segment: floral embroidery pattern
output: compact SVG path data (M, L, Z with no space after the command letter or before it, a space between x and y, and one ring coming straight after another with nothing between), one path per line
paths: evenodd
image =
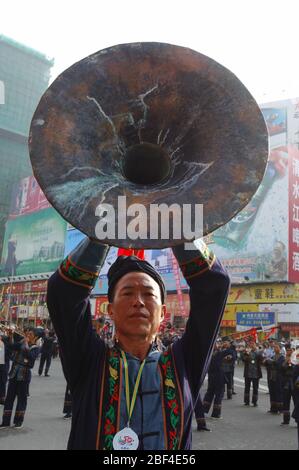
M170 349L168 349L160 356L160 365L162 372L164 396L164 400L167 432L168 450L178 450L180 442L181 414L181 405L179 398L178 383L177 385L174 366Z
M113 438L117 431L117 419L119 399L120 381L119 379L120 375L120 359L118 351L114 348L108 351L108 367L106 367L106 375L104 379L104 387L103 408L100 438L100 449L107 450L113 450Z
M116 348L113 348L108 351L108 363L105 369L106 371L104 379L103 388L102 416L100 426L100 436L99 449L106 450L113 450L113 440L114 436L118 430L117 428L120 394L120 369L121 365L120 354ZM171 350L169 349L160 355L159 364L162 375L162 392L164 403L166 424L168 450L178 450L180 445L180 432L182 421L181 413L182 407Z

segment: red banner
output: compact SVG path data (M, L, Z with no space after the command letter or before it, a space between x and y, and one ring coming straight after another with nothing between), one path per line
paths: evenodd
M179 303L181 316L185 317L189 315L189 311L186 310L183 298L183 295L181 287L180 279L180 275L178 263L175 257L171 251L172 266L175 279L177 292L178 302Z
M9 293L14 294L31 293L44 292L44 294L47 290L47 281L45 280L41 280L39 281L21 282L4 284L0 290L0 295L8 294Z
M142 260L146 259L145 258L144 250L134 249L129 249L119 248L118 251L117 256L135 256Z
M168 294L166 298L166 303L167 311L169 316L177 317L182 316L181 313L181 308L180 303L179 303L177 294ZM185 312L189 312L190 306L190 301L189 294L185 293L182 293L182 297L184 304L184 310Z
M290 282L299 283L299 152L296 147L288 146L289 160L289 260L288 279Z
M263 340L266 340L276 333L276 331L278 327L275 327L271 328L269 332L267 331L268 332L263 332L264 334Z
M234 320L222 320L221 323L221 327L234 327L232 328L236 327L236 321Z
M108 308L108 300L107 296L100 296L102 297L97 297L95 300L95 318L98 318L104 315L107 315L108 313L107 306Z
M248 337L253 337L253 338L256 342L257 336L257 329L255 328L248 329L250 330L239 332L233 333L228 336L232 338L233 339L242 339Z

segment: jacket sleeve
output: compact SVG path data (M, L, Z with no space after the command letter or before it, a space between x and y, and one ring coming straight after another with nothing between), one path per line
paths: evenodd
M18 343L12 342L8 342L10 343L7 343L8 348L10 352L20 351L22 348L22 342L16 342Z
M30 368L33 368L36 360L39 354L40 350L41 349L37 346L34 346L30 348L26 348L24 351L24 358L28 359L29 363L28 364Z
M230 283L229 277L227 273L215 256L203 242L199 250L185 251L183 245L173 248L174 255L176 256L183 274L190 288L190 312L185 332L182 338L179 342L184 357L185 367L193 396L196 397L206 374L210 358L219 329L229 291Z
M92 327L90 301L90 293L96 282L101 268L104 263L109 247L85 238L62 263L60 267L51 277L48 282L47 301L48 308L53 325L58 338L63 368L66 378L71 388L75 387L76 383L83 380L90 366L95 351L104 351L104 342L97 337Z

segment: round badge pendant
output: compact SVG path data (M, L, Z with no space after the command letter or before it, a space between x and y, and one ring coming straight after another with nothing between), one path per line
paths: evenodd
M139 440L137 435L131 428L127 427L120 431L114 436L113 443L113 449L116 450L138 450Z

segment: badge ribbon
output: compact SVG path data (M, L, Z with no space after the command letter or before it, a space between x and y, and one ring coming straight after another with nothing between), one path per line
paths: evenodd
M129 381L128 364L127 359L125 354L121 349L121 353L124 365L125 375L125 386L126 402L128 414L128 420L127 427L118 432L114 437L113 442L113 448L117 450L136 450L139 444L139 440L137 435L130 427L130 422L133 412L135 405L142 374L145 364L145 358L142 362L139 369L135 385L134 387L131 402L130 399L130 390Z

